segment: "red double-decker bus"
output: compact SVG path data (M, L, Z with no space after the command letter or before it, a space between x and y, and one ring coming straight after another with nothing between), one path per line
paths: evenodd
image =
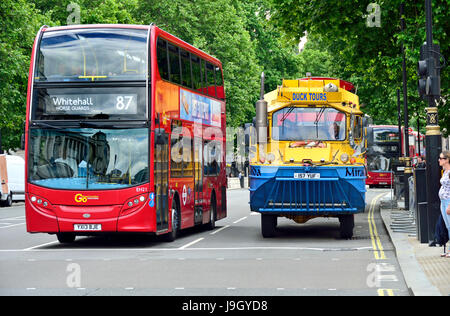
M148 26L126 25L86 25L59 27L41 27L34 44L30 68L27 104L25 139L26 159L26 219L28 232L56 234L60 242L73 242L76 236L124 232L152 233L164 236L168 241L175 240L178 230L198 225L204 225L212 229L216 220L226 217L225 122L225 97L221 62L152 24Z
M393 160L398 158L402 150L399 146L401 137L398 132L398 126L384 125L371 125L372 132L370 137L368 149L366 154L368 175L367 173L366 183L369 187L380 186L392 186L393 178L392 164Z
M404 127L401 127L401 132L400 136L398 126L390 125L370 125L371 132L369 137L368 148L366 155L368 173L366 183L369 187L386 186L391 186L393 182L393 167L398 158L405 155ZM408 156L413 158L424 153L424 139L423 135L409 128L408 134L409 140Z

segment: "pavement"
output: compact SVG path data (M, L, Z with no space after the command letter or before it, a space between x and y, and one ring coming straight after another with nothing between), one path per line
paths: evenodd
M450 259L439 257L444 252L443 247L430 247L426 244L421 244L413 232L401 232L391 227L393 223L396 219L394 214L400 214L404 212L410 213L402 208L402 202L394 203L391 202L391 194L389 193L380 200L380 211L385 227L388 232L395 249L398 261L404 276L405 280L413 295L418 296L450 296Z

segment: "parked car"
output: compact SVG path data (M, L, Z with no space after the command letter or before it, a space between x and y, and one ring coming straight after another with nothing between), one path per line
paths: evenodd
M25 162L23 158L19 156L7 155L0 155L0 175L1 179L0 202L0 206L11 206L13 201L21 201L25 199L25 187L24 183L25 171Z

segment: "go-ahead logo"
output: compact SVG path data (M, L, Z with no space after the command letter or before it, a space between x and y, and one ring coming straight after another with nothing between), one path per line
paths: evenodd
M74 198L76 203L85 203L89 200L98 200L99 198L99 196L85 196L82 194L76 194Z

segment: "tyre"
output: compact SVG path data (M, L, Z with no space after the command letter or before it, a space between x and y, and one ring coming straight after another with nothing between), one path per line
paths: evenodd
M0 201L0 205L3 207L10 207L12 204L12 193L11 193L7 196L6 200L2 201Z
M73 233L58 233L57 236L58 241L63 244L73 243L75 241L76 235Z
M340 225L340 234L341 238L345 239L349 239L353 237L354 221L354 216L353 214L350 214L346 215L342 215L339 217Z
M277 216L275 215L262 214L261 217L261 228L262 234L264 238L270 238L275 236L277 221Z
M172 231L164 235L164 240L168 242L172 242L176 240L180 228L179 225L179 216L180 214L177 200L174 200L171 212L172 216L171 217L171 223Z

